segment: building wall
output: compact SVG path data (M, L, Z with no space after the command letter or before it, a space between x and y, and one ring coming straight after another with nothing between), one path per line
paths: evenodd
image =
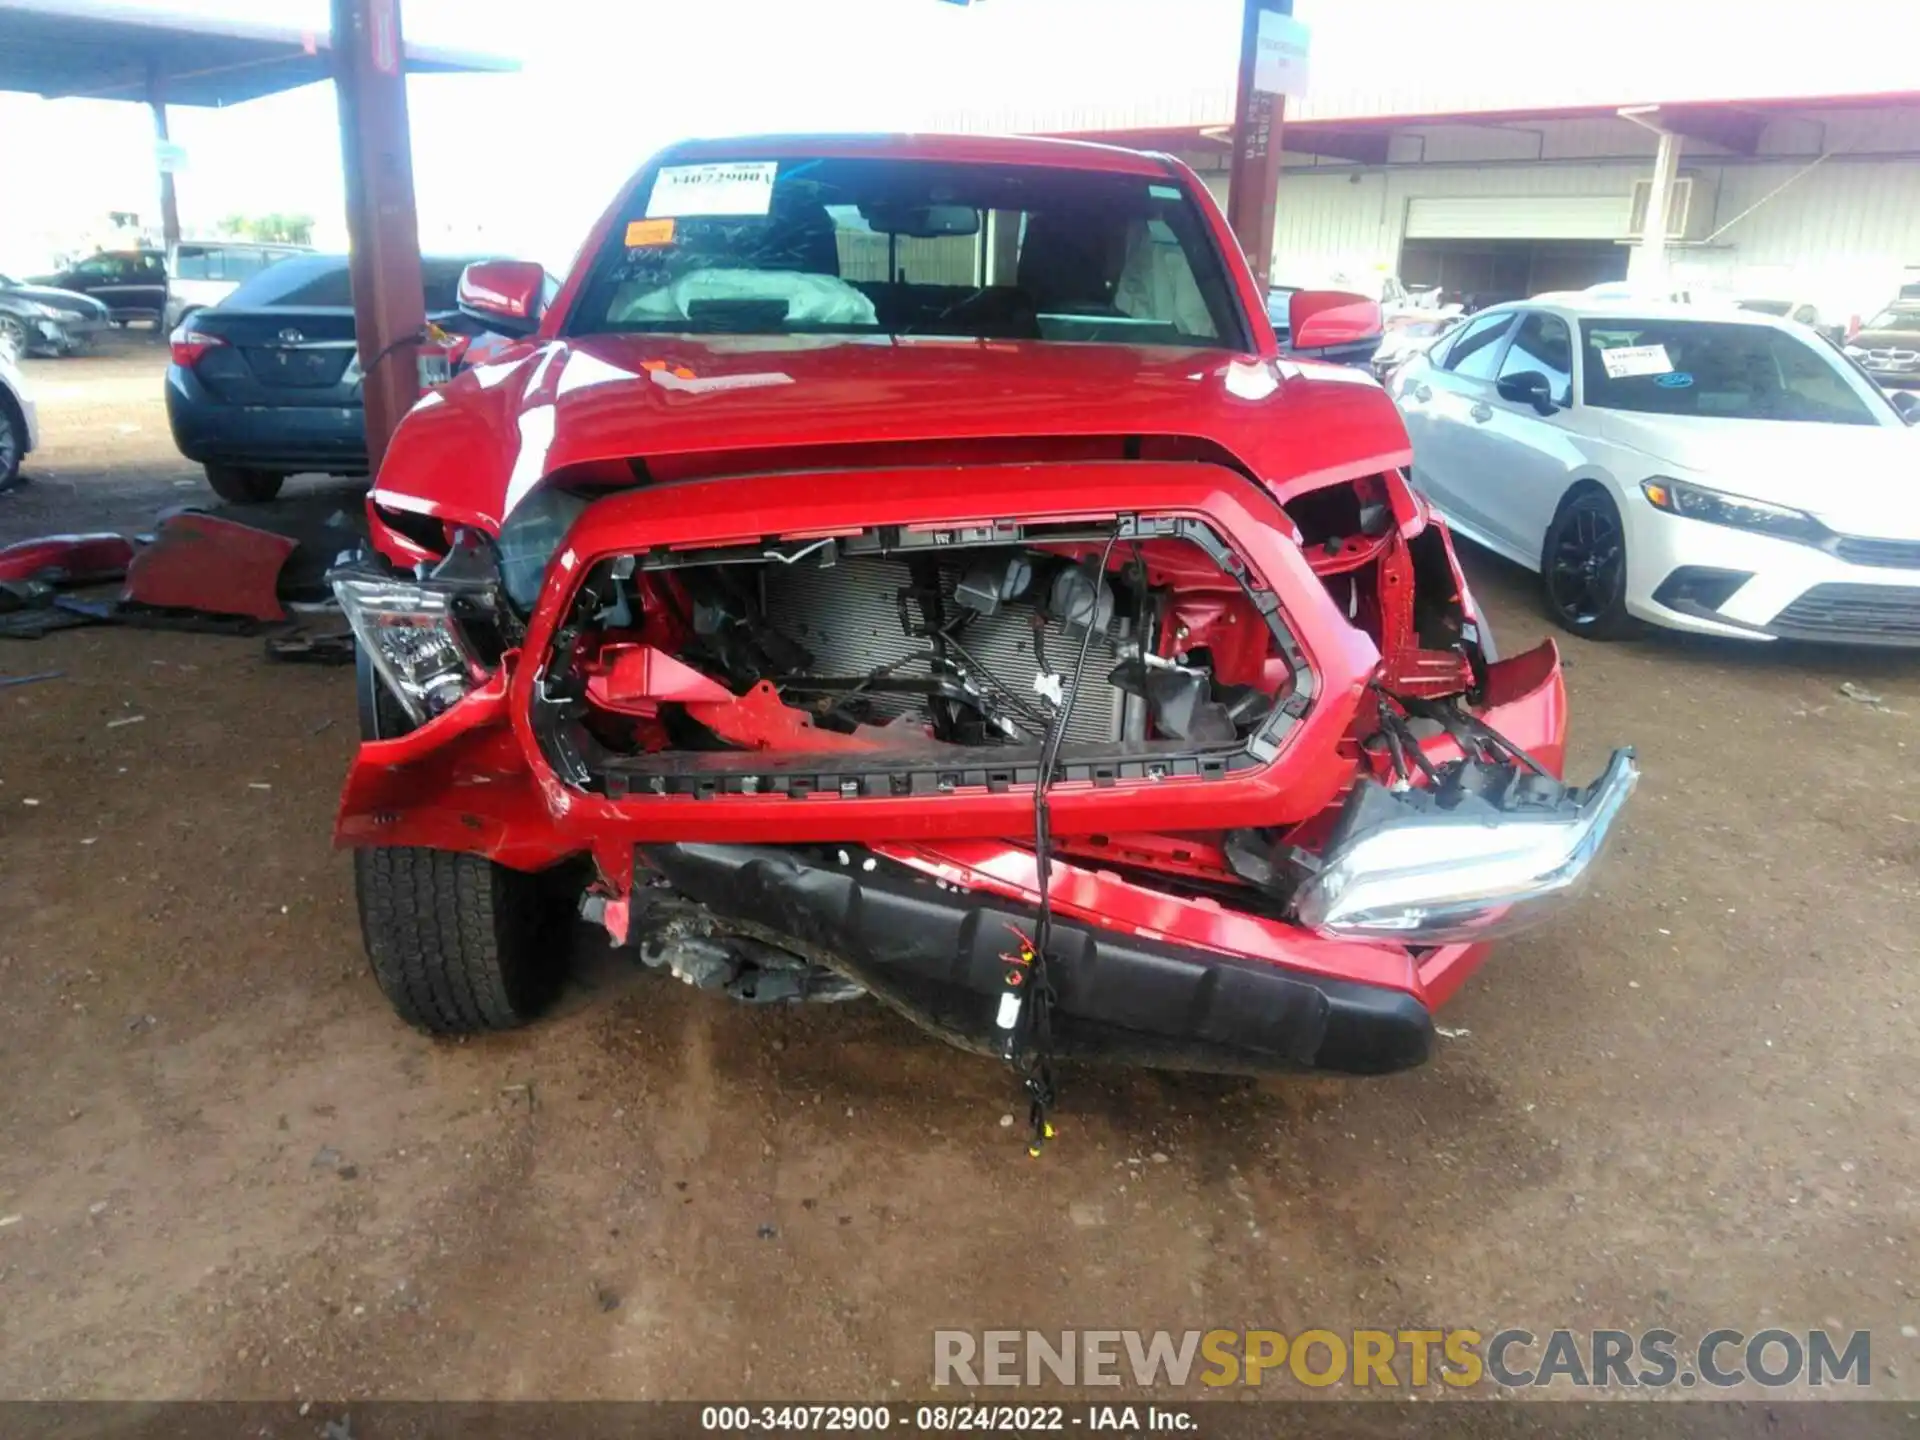
M1683 140L1680 171L1694 179L1692 236L1707 243L1675 245L1669 255L1675 282L1712 290L1777 293L1812 300L1832 316L1871 310L1893 293L1905 268L1920 266L1920 109L1817 112L1774 121L1761 135L1760 155L1749 159L1703 141ZM1391 272L1397 268L1410 201L1424 197L1511 197L1518 206L1537 196L1628 196L1651 169L1654 136L1619 120L1547 121L1532 124L1432 127L1393 137L1390 164L1378 168L1292 155L1282 177L1275 238L1275 277L1317 282ZM1209 173L1207 183L1224 196L1224 177Z

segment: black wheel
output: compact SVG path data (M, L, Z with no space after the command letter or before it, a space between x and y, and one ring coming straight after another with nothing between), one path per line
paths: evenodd
M375 978L398 1016L416 1028L437 1036L509 1030L530 1022L552 1002L564 978L565 908L545 877L513 871L475 855L413 847L381 847L355 851L355 884L364 942Z
M464 1034L515 1028L535 1018L554 999L564 979L569 896L547 876L512 871L475 855L408 847L356 850L355 879L364 943L377 982L400 1018L430 1034ZM392 740L414 727L363 651L355 655L361 738Z
M1569 632L1594 640L1619 640L1637 634L1640 626L1626 611L1627 554L1623 522L1611 497L1595 487L1574 492L1564 500L1545 536L1540 570L1549 614Z
M23 359L27 355L30 337L23 321L11 314L0 314L0 355L9 355L14 359Z
M224 465L209 464L204 467L209 485L217 495L230 502L243 504L262 503L272 500L280 492L286 477L277 473Z
M15 408L4 392L0 392L0 488L8 485L16 478L24 457L26 446L26 431L23 417Z

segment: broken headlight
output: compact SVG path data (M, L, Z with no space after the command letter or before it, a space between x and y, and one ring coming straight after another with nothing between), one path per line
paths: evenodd
M332 577L333 590L355 634L385 685L417 724L444 712L484 676L486 669L455 616L456 590L426 582L359 574L337 574Z
M530 614L536 602L550 561L577 518L588 508L588 499L549 485L536 491L515 507L500 531L496 544L501 585L509 600L521 615Z
M1365 780L1351 793L1319 868L1296 893L1295 913L1301 924L1327 938L1433 945L1487 940L1534 924L1564 903L1586 879L1639 775L1632 750L1616 750L1600 780L1580 791L1543 778L1513 777L1489 800L1485 795L1390 790ZM1497 783L1500 772L1482 767Z

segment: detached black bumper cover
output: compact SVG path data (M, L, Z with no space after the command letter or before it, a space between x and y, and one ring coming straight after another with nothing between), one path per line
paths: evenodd
M1373 1075L1413 1067L1428 1058L1432 1038L1431 1017L1413 995L1057 921L1053 928L1056 1052L1065 1058L1112 1060L1161 1068L1244 1073L1310 1070ZM831 964L948 1039L991 1052L994 1014L1009 953L1035 926L1032 912L990 903L858 850L688 844L643 848L644 861L680 894L759 936Z

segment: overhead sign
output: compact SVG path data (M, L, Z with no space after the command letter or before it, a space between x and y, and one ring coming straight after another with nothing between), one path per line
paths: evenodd
M1259 15L1254 82L1254 90L1275 94L1299 96L1305 93L1308 81L1309 29L1293 16L1270 10L1262 10Z

